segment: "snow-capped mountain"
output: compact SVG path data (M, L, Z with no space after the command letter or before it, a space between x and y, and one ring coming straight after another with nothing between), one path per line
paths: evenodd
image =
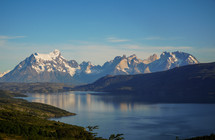
M28 57L23 61L18 64L13 70L6 74L1 78L1 81L10 82L58 82L79 84L80 83L89 83L94 81L103 76L109 75L132 74L147 73L166 70L185 65L194 64L199 63L197 59L193 56L187 53L181 52L165 52L160 55L160 58L155 54L144 60L140 59L134 54L130 56L126 57L125 55L115 57L113 60L105 62L103 66L90 64L92 63L83 61L80 65L74 60L67 60L61 56L60 50L54 50L52 53L46 54L35 53Z
M2 78L3 81L12 82L75 82L72 78L76 72L76 70L81 68L74 64L78 62L72 61L68 61L62 57L60 51L58 50L54 50L54 51L48 54L43 54L35 53L28 57L23 61L18 64L11 72L7 74L3 77Z
M72 76L74 75L76 70L79 67L74 64L78 63L74 61L69 61L69 62L62 57L60 51L58 50L54 50L54 51L48 54L42 54L36 53L31 56L33 61L30 62L33 69L36 70L37 73L41 73L46 71L49 72L55 72L55 71L68 73L71 77ZM22 68L21 66L20 68Z
M148 65L150 72L165 71L163 70L173 69L171 68L187 65L194 64L198 64L199 62L195 57L187 53L176 51L178 52L164 52L160 55L160 59L156 59L158 60L152 62L149 64Z
M138 57L134 54L132 55L128 57L127 58L124 54L122 57L120 56L115 57L114 60L109 61L105 63L102 67L104 73L107 74L115 75L124 74L134 74L141 73L139 69L138 70L138 65L140 64L144 64L143 61L143 60L136 58Z
M85 61L80 64L81 72L85 74L93 74L91 73L96 74L101 72L101 66L99 65L95 65L91 64L91 62L90 61L86 62Z

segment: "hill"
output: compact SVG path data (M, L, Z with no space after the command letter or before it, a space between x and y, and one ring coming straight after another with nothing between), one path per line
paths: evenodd
M202 102L215 103L215 63L203 63L201 64L190 65L179 67L177 67L170 70L159 72L145 74L129 75L123 75L113 76L109 75L102 78L91 84L80 86L75 87L74 90L78 90L99 91L116 93L125 94L131 94L136 96L140 96L141 99L146 101L161 102L198 102L198 103Z

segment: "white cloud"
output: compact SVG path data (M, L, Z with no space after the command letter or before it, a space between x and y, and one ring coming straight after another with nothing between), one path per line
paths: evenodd
M127 42L131 40L125 39L121 39L113 37L110 37L106 39L108 42L117 43L123 42Z
M153 36L155 37L147 37L143 39L145 40L166 40L164 38Z
M154 48L166 50L189 50L193 48L189 46L162 46L160 47L154 47Z
M25 38L25 36L0 36L1 41L2 40L15 39L21 38Z
M143 50L141 51L148 50L167 50L165 51L172 50L189 50L193 48L190 46L156 46L142 45L138 45L129 44L125 45L121 45L119 46L125 49L131 49L139 51Z
M182 38L179 37L168 37L170 38L165 37L153 36L149 36L151 37L147 37L142 40L177 40Z

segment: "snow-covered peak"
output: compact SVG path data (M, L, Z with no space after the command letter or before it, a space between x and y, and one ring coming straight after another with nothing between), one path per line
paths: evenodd
M8 71L1 73L0 72L0 77L2 77L11 71L12 70L8 70Z
M78 66L75 65L75 61L68 61L62 57L60 51L55 49L54 51L48 54L44 54L36 53L33 54L24 61L23 64L18 66L18 69L22 69L28 66L29 66L33 69L39 74L45 72L59 72L71 74L69 75L72 76L75 74L76 69L78 69Z
M164 52L160 55L160 59L158 59L148 64L149 66L150 71L153 72L166 70L171 69L175 67L184 66L184 65L197 64L199 63L197 59L195 57L188 53L176 51L177 52Z
M120 62L116 67L117 70L121 71L126 72L125 69L129 69L127 59L124 59L120 61Z
M148 58L143 60L144 65L145 64L148 64L158 59L159 59L157 55L158 54L154 54L148 57Z
M188 61L193 64L198 64L199 62L194 56L190 55L188 58Z
M90 62L85 61L79 64L74 60L69 61L62 57L59 50L54 50L53 52L45 54L35 53L28 57L17 65L12 71L5 75L0 73L0 77L3 76L0 80L11 81L20 81L24 82L29 81L36 81L63 82L84 82L82 83L88 82L92 82L97 79L108 74L114 75L123 74L132 74L147 73L161 71L170 69L181 66L199 63L195 57L190 54L182 52L176 51L178 52L163 52L160 58L155 54L144 60L140 59L134 54L126 57L127 55L117 56L112 60L105 62L102 67L99 65L94 65Z
M101 66L99 65L93 65L89 60L88 62L84 61L80 64L80 66L81 72L86 74L90 74L94 73L92 74L99 73L101 70Z
M55 56L60 56L61 54L59 50L55 49L54 51L49 54L54 57Z
M182 52L176 51L178 52L173 52L178 59L182 62L182 60L186 61L182 63L189 64L198 64L199 62L195 57L188 53Z
M164 58L173 56L173 53L171 52L165 52L167 51L163 52L160 56L161 59Z
M158 58L157 54L152 54L154 55L149 56L148 60L151 62L152 62L158 59Z
M54 51L48 54L43 54L35 53L34 56L36 59L45 60L46 61L50 61L54 59L55 59L61 55L60 51L56 49Z

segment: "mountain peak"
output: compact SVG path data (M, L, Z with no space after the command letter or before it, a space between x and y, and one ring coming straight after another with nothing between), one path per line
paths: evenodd
M174 51L176 52L163 52L160 56L160 58L165 59L167 58L171 59L175 59L175 61L179 61L181 62L183 60L187 61L188 64L198 64L199 62L195 57L188 53L183 52L179 51Z
M173 55L173 53L171 52L165 52L167 51L163 52L160 56L160 58L167 57L169 57Z
M11 71L12 70L8 70L8 71L1 73L0 74L0 79L2 77Z
M155 53L147 59L141 60L143 59L138 59L136 55L134 54L126 57L126 55L121 56L117 56L112 60L107 62L102 66L94 65L90 62L85 61L79 64L74 60L69 61L62 57L60 51L56 49L52 52L45 54L35 53L28 57L17 65L12 71L0 78L2 81L15 82L69 82L80 83L91 82L99 78L108 74L114 75L147 73L167 70L175 67L199 63L195 57L190 54L182 52L162 52L160 59Z
M152 62L158 59L158 58L157 54L152 54L154 55L149 56L147 60L150 60L148 61Z
M37 59L45 60L46 61L50 61L57 58L57 57L61 56L61 54L59 50L55 49L54 51L48 54L46 54L34 53L34 57Z
M56 49L54 51L50 53L50 55L54 55L57 56L61 55L60 51Z
M90 61L83 61L80 65L84 66L93 65Z
M131 55L127 58L132 58L130 59L135 58L137 57L136 54L132 54L134 55Z

